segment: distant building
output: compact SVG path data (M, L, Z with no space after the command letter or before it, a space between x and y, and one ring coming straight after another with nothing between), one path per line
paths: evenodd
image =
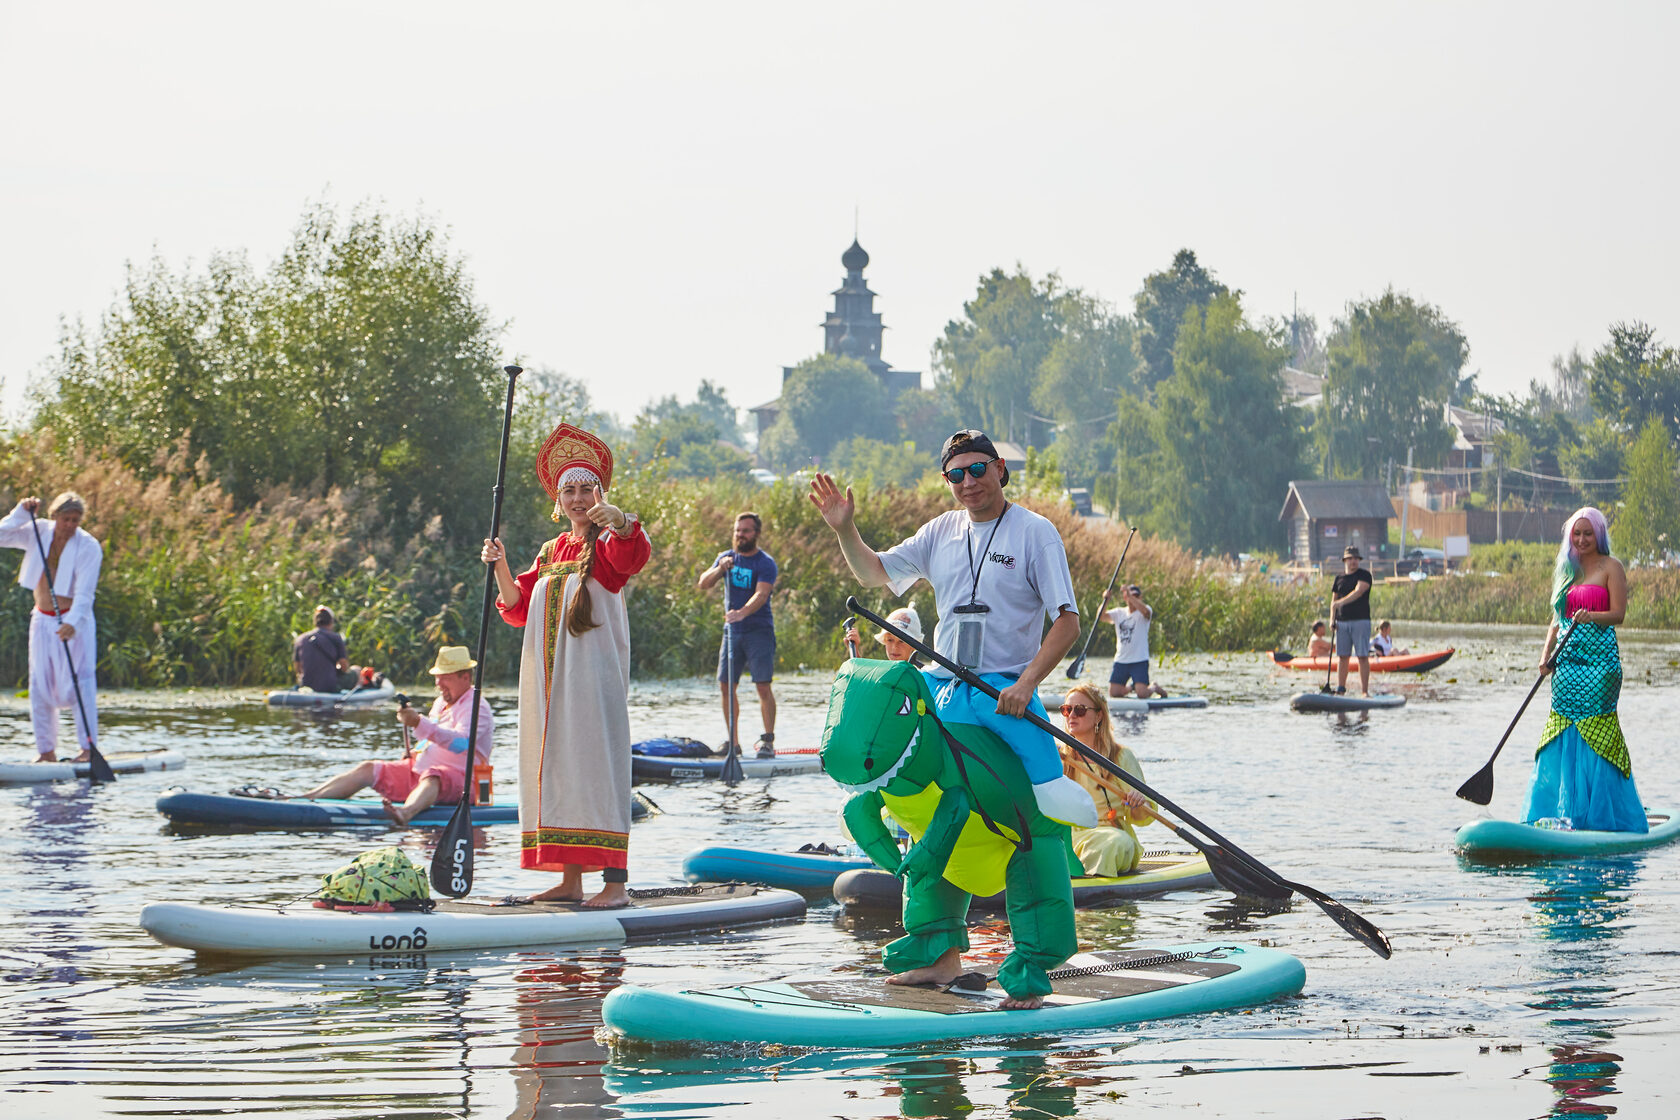
M1286 365L1281 371L1283 383L1285 403L1311 411L1317 408L1323 397L1326 378Z
M1355 545L1366 560L1388 556L1388 522L1395 518L1395 510L1382 484L1358 481L1291 480L1279 520L1287 522L1291 559L1297 565L1314 565L1325 559L1338 559L1347 545Z
M884 327L881 315L872 307L875 295L862 277L870 256L855 239L840 260L847 272L841 287L833 292L834 305L824 318L824 353L859 359L880 378L890 397L896 398L903 390L921 388L921 372L895 369L881 358ZM781 401L779 397L749 410L755 418L757 432L760 439L779 416ZM781 373L784 386L794 367L784 366Z

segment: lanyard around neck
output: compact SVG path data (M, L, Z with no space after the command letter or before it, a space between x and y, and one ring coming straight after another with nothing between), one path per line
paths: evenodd
M970 522L969 530L965 537L965 544L968 550L968 561L972 579L970 595L968 603L973 604L976 600L978 582L987 555L990 551L997 532L1011 503L1006 502L1003 510L994 523L986 545L982 552L978 566L975 560L972 547L972 522Z

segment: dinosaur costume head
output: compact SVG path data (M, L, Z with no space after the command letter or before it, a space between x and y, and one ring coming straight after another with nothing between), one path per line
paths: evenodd
M823 769L852 795L876 792L904 795L926 787L941 767L944 748L932 718L934 703L924 676L910 662L852 659L837 674L832 690L820 754Z

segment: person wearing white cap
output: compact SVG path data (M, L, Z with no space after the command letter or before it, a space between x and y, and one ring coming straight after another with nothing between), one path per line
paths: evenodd
M368 760L299 796L310 799L341 799L370 786L382 796L385 812L395 824L406 827L416 814L440 801L447 803L458 800L467 777L467 750L472 727L472 670L477 664L465 646L441 647L430 672L437 681L439 694L426 717L410 706L399 707L396 718L412 731L417 745L400 761ZM490 758L494 721L488 702L479 697L475 754L481 764Z
M892 611L886 620L917 641L924 641L924 632L916 607L912 604ZM887 661L910 661L920 666L918 655L913 648L883 629L875 634L875 640L883 646ZM843 638L854 649L859 647L861 640L854 625L848 625Z

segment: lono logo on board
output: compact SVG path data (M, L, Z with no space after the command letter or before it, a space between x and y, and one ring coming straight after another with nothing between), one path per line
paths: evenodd
M369 950L424 950L427 946L427 934L423 927L415 927L412 934L396 935L388 934L381 937L369 936Z

